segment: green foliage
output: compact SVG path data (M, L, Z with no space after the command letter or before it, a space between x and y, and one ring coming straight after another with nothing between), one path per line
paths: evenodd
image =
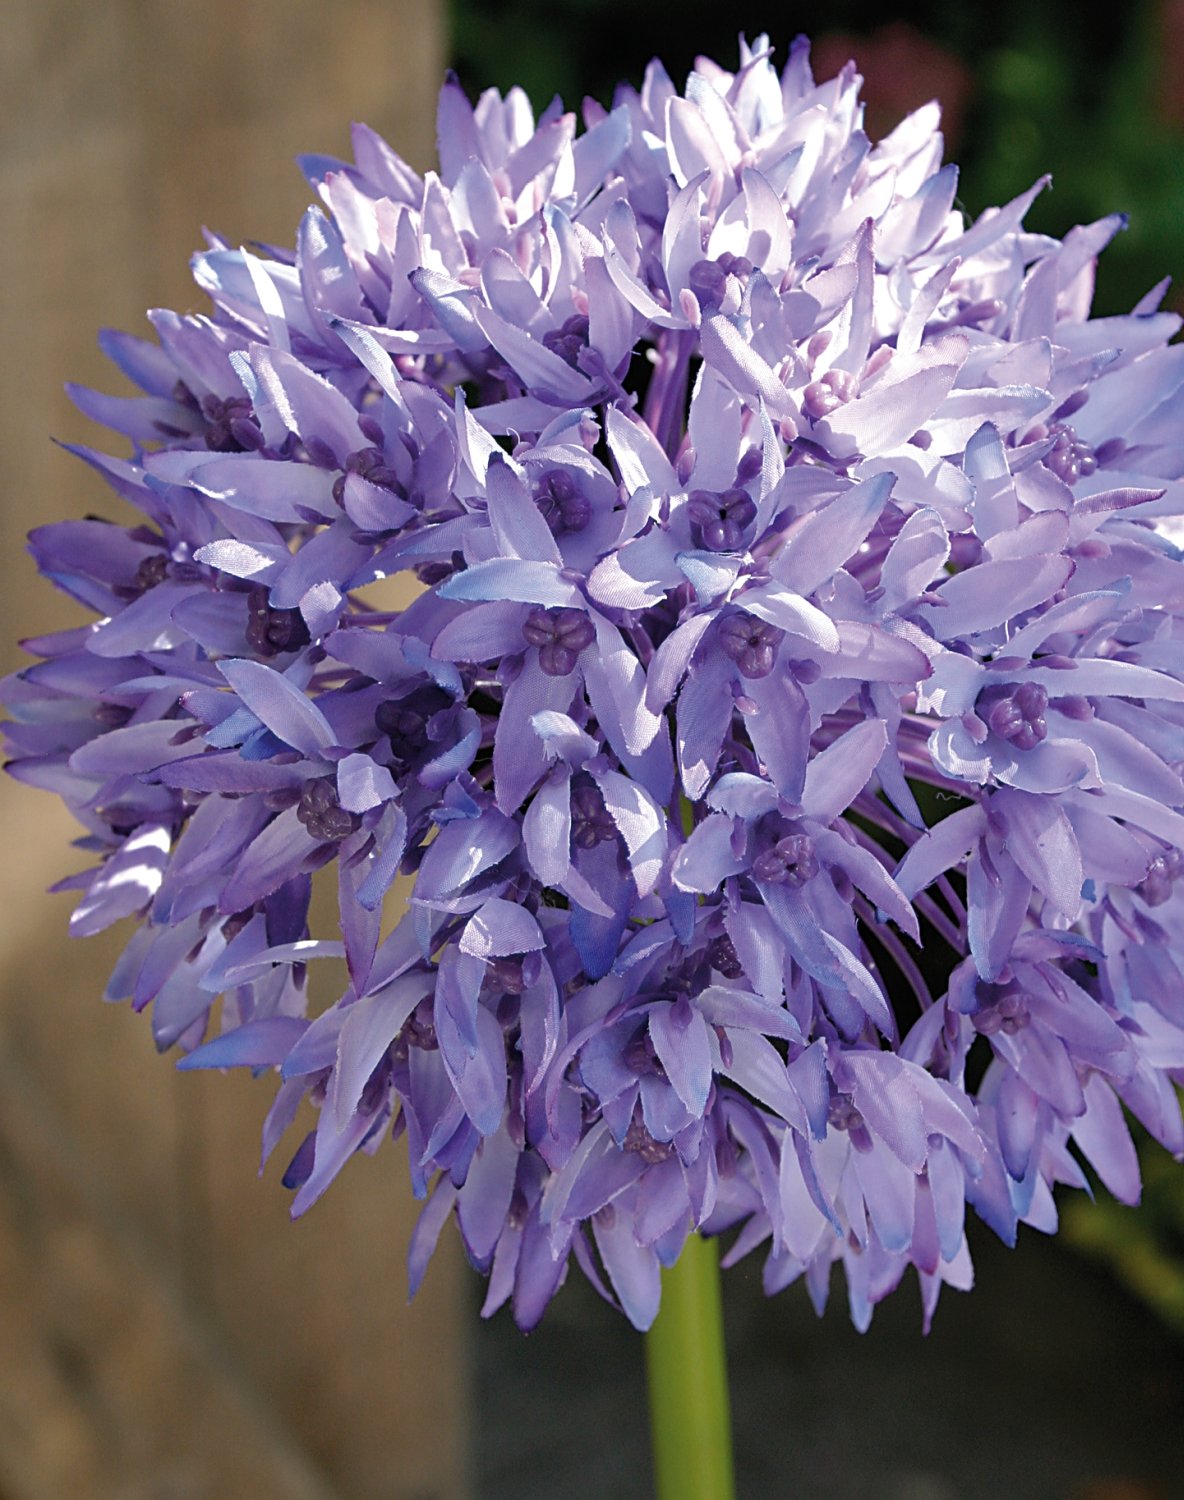
M1062 1234L1073 1247L1106 1263L1124 1285L1179 1335L1184 1337L1184 1175L1179 1164L1140 1132L1139 1149L1144 1186L1143 1201L1136 1213L1103 1194L1094 1203L1077 1195L1062 1204Z
M657 54L680 83L698 50L722 60L734 55L737 35L775 27L774 43L782 53L796 30L849 35L858 61L860 37L873 39L886 23L905 23L961 60L974 78L961 137L950 152L962 167L960 202L972 216L988 204L1005 202L1051 170L1054 188L1039 198L1027 221L1035 229L1063 235L1070 226L1122 210L1131 221L1100 263L1098 312L1126 311L1167 272L1184 275L1184 130L1163 115L1160 100L1165 72L1158 0L1137 0L1108 14L1078 13L1067 26L1065 8L1054 0L1002 0L987 9L913 1L888 13L868 0L831 0L822 25L817 14L798 10L771 16L766 6L721 7L698 0L640 6L633 0L452 0L452 54L463 84L473 94L487 86L522 86L540 110L557 94L572 108L588 95L608 104L617 81L639 82L647 61Z
M1106 252L1099 265L1099 299L1103 311L1127 310L1167 272L1184 272L1184 174L1179 167L1184 132L1159 112L1161 40L1156 22L1158 7L1144 1L1121 12L1110 33L1111 51L1104 59L1068 42L1063 12L1036 5L1012 35L984 54L976 71L977 93L973 133L967 144L963 196L971 205L1005 201L1047 170L1053 173L1052 190L1037 200L1026 222L1035 229L1062 235L1069 226L1119 211L1129 215L1129 226Z

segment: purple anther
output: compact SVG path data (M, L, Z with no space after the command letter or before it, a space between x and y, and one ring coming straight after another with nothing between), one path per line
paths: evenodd
M324 440L314 435L310 435L303 439L303 447L308 462L316 467L324 469L335 469L340 468L334 449Z
M399 482L399 476L386 460L386 454L380 449L358 449L345 458L344 472L333 480L333 498L340 505L345 505L345 481L352 474L365 479L367 484L377 484L378 489L387 489L405 499L404 490Z
M838 1093L832 1096L828 1105L827 1116L828 1124L839 1130L846 1131L865 1125L863 1117L854 1104L850 1095L843 1093Z
M420 1002L405 1025L401 1034L401 1038L407 1046L417 1048L424 1051L436 1051L439 1045L434 1022L434 1007L433 998L429 996Z
M1148 906L1156 907L1164 904L1172 897L1175 879L1179 878L1183 861L1179 850L1171 849L1152 858L1144 878L1137 888L1138 893Z
M788 884L800 888L817 875L819 867L812 839L805 833L793 833L779 840L756 857L751 868L753 877L758 881L769 884Z
M493 992L499 995L521 995L536 982L542 968L542 960L537 953L529 953L517 959L492 959L485 965L485 982Z
M573 608L546 609L537 607L530 611L522 627L523 636L528 644L539 649L539 665L547 675L558 677L568 675L575 668L579 654L595 640L595 628L593 622L583 611Z
M756 518L756 508L749 494L742 488L730 488L719 493L702 490L693 490L688 498L688 513L697 545L712 552L724 552L737 550L742 546L744 529Z
M829 1126L848 1135L852 1146L858 1151L867 1152L872 1149L873 1144L863 1116L848 1093L837 1093L832 1096L828 1105L827 1118Z
M141 593L146 592L163 582L168 575L170 561L167 555L162 552L152 554L141 561L137 569L134 581L134 588Z
M640 1076L664 1074L664 1070L658 1058L647 1028L641 1027L622 1050L622 1062L632 1071Z
M560 329L547 331L542 338L543 346L558 356L573 368L578 368L579 357L588 346L590 325L587 316L574 315L566 320Z
M1006 304L999 299L991 298L965 304L951 321L952 325L973 326L980 325L997 317L1006 310Z
M1089 699L1080 695L1067 695L1050 700L1050 705L1066 717L1078 722L1086 722L1094 717L1094 708Z
M1078 440L1072 425L1056 422L1049 427L1047 435L1054 438L1053 446L1042 460L1044 466L1065 484L1071 486L1079 479L1093 474L1098 466L1097 458L1092 448Z
M205 443L209 450L219 452L256 451L264 445L264 439L248 397L230 397L225 400L208 393L200 402L201 413L206 423Z
M544 475L534 490L534 499L553 536L582 532L591 520L591 506L574 476L567 469L553 469Z
M594 784L575 785L571 799L571 842L578 848L586 850L594 848L597 844L614 839L617 834L616 825L606 808L601 793Z
M314 838L327 842L340 842L357 829L360 822L359 818L341 807L333 781L329 777L307 781L303 786L297 810L297 819Z
M729 297L729 278L739 282L746 281L753 271L752 262L746 257L726 252L714 260L704 259L695 262L690 268L687 279L701 310L705 313L717 312ZM733 299L738 299L740 288L732 292Z
M256 910L255 906L250 906L230 915L221 923L221 930L224 941L228 944L246 927L254 915Z
M1105 440L1094 452L1095 461L1100 468L1116 463L1126 451L1128 445L1124 439L1119 437L1115 437Z
M375 716L377 726L402 751L422 749L426 744L426 718L414 709L394 702L380 704Z
M288 652L299 650L310 643L310 637L305 620L298 609L274 609L268 604L268 589L260 587L249 590L246 638L253 652L259 657L268 658Z
M965 533L955 533L950 540L950 562L957 571L963 571L976 565L982 559L983 549L981 541L969 531Z
M719 626L719 640L724 653L737 664L743 676L750 679L763 678L771 673L775 664L777 651L784 637L782 629L747 613L739 610L726 616Z
M850 372L832 368L806 387L802 403L804 412L811 420L816 421L828 416L855 396L858 382Z
M973 1016L973 1024L981 1035L990 1036L1000 1031L1010 1035L1022 1030L1029 1023L1029 996L1022 990L1007 988L985 1004L981 1004Z
M653 1165L666 1160L673 1154L674 1148L671 1144L656 1140L645 1125L638 1106L631 1121L622 1144L624 1150L638 1154L645 1163Z
M1049 702L1047 690L1038 683L1028 681L1010 689L1001 685L984 689L976 703L976 712L990 729L1019 750L1032 750L1047 737L1047 727L1044 715Z
M726 296L728 273L718 261L702 259L692 265L688 273L688 282L703 312L717 311Z
M133 710L127 706L108 702L100 702L95 708L94 717L104 728L111 729L124 727L132 717Z
M425 749L429 742L428 722L435 714L452 706L453 700L442 690L433 686L420 687L403 698L380 703L375 711L375 721L378 731L388 737L394 758L405 764L410 763Z
M822 670L820 666L816 661L809 659L789 659L785 664L787 669L801 686L811 686L821 678Z
M717 260L717 264L728 274L742 280L750 276L754 269L752 262L745 256L724 252Z
M762 450L755 446L751 446L745 450L738 463L734 482L736 486L744 486L760 474L763 466L763 457Z
M350 474L355 474L372 485L403 495L396 471L387 464L385 456L381 449L376 447L368 447L351 452L345 460L344 471L334 482L332 492L334 500L339 506L343 506L346 480Z
M730 936L725 933L715 939L708 950L708 955L711 966L726 978L735 980L744 977L744 969Z
M1052 418L1053 422L1064 422L1087 404L1090 393L1086 390L1077 390L1064 400L1053 413Z

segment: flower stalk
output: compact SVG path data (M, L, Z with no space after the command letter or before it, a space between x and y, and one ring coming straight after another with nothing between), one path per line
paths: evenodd
M656 1496L658 1500L733 1500L734 1486L730 1413L717 1244L691 1234L677 1263L663 1272L661 1309L645 1340Z

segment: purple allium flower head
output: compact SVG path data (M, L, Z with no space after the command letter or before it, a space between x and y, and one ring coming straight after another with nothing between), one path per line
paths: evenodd
M157 1044L182 1048L182 1065L279 1071L263 1149L273 1152L307 1097L319 1112L284 1176L303 1213L353 1154L405 1135L414 1191L427 1200L410 1255L413 1287L449 1217L498 1306L532 1327L574 1262L640 1328L655 1317L660 1277L692 1229L731 1234L728 1261L762 1249L769 1291L803 1276L819 1306L841 1260L856 1324L915 1266L929 1322L942 1284L970 1286L966 1205L1010 1242L1020 1222L1055 1229L1054 1184L1086 1185L1083 1161L1125 1202L1140 1191L1124 1107L1178 1157L1184 1150L1176 1083L1184 1080L1184 580L1180 323L1150 294L1128 316L1090 320L1094 265L1119 216L1050 239L1022 227L1041 184L967 226L930 105L874 146L863 133L855 69L816 84L801 39L779 75L761 37L732 72L702 60L680 95L657 62L611 109L533 118L522 94L440 94L440 171L421 178L363 127L351 163L308 159L316 195L291 254L210 244L193 263L211 315L153 314L156 342L108 332L103 346L142 396L73 392L83 411L132 440L130 460L78 449L142 519L49 524L30 538L37 565L95 618L26 645L39 660L4 685L12 774L64 797L84 827L74 933L140 919L107 993L150 1011ZM307 966L344 956L346 992L310 1014ZM331 865L340 919L328 934L309 929L312 880ZM372 586L401 573L419 581L412 603L380 605ZM391 928L383 911L399 873L412 877L409 905Z

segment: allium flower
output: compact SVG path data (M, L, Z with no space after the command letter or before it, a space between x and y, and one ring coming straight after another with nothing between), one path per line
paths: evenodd
M966 226L931 105L874 146L863 133L855 69L816 84L800 39L780 77L760 37L732 73L702 60L680 95L657 62L607 110L532 115L520 91L468 103L454 81L440 95L440 172L421 179L368 130L355 130L356 163L307 161L317 195L290 254L211 244L193 263L213 315L153 314L158 343L108 333L103 346L144 395L74 394L82 410L132 439L130 460L78 450L144 518L131 528L91 520L40 527L30 544L43 573L97 614L92 624L26 643L40 661L6 682L12 774L64 797L85 828L75 933L140 918L107 993L149 1008L158 1045L183 1049L182 1067L279 1070L263 1151L272 1153L306 1097L320 1112L284 1177L304 1212L354 1153L405 1135L414 1190L427 1200L410 1256L413 1287L452 1214L489 1296L530 1328L574 1263L641 1328L656 1315L660 1275L692 1230L733 1231L729 1260L763 1247L769 1291L804 1276L819 1307L841 1260L857 1325L914 1265L929 1320L943 1282L967 1288L966 1204L1010 1243L1020 1222L1055 1229L1054 1184L1087 1185L1082 1160L1125 1202L1140 1192L1123 1106L1179 1157L1184 1131L1174 1086L1184 1072L1184 559L1170 536L1184 510L1184 350L1155 290L1126 317L1089 319L1095 257L1122 224L1116 216L1054 240L1022 228L1040 185ZM319 1015L308 1012L308 963L344 955L350 986ZM336 873L339 929L309 931L312 876ZM365 586L404 573L420 580L413 604L381 613ZM383 908L400 871L415 877L407 910L388 933Z

